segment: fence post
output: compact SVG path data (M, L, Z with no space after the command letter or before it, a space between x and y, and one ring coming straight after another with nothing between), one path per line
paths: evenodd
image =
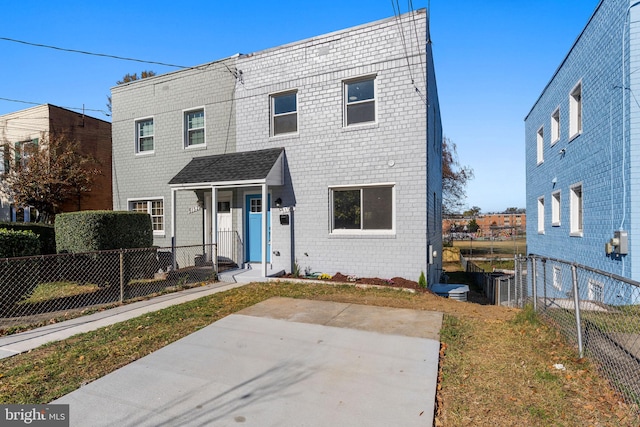
M579 357L582 358L583 356L583 348L582 337L581 322L579 300L578 286L577 269L575 265L571 265L572 273L573 287L575 310L575 314L577 326L577 337L578 343Z
M120 277L120 303L123 303L124 299L124 250L120 248L119 255Z
M530 258L532 269L532 273L527 275L532 277L532 286L533 302L533 306L534 312L537 312L537 290L536 269L536 259L534 258Z

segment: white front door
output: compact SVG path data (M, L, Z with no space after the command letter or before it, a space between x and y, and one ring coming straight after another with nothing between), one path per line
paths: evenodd
M218 246L218 257L233 259L233 238L232 240L233 228L231 210L231 206L232 192L218 192L217 224L218 228L217 242ZM205 243L207 246L207 260L211 262L212 256L209 245L213 242L212 236L213 228L211 219L212 199L211 195L209 192L205 197Z

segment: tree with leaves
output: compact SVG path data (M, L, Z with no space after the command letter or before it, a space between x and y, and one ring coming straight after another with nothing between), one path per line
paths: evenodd
M468 166L462 166L459 161L458 157L456 144L448 138L444 136L442 147L442 176L443 192L442 196L443 200L442 204L443 214L448 215L458 212L462 209L466 195L466 186L469 180L473 178L473 170Z
M32 144L28 151L17 152L14 147L11 157L15 166L5 172L0 188L0 192L17 206L32 206L39 212L38 222L52 222L59 208L64 202L72 200L79 200L83 194L90 192L95 177L101 173L96 160L89 156L81 155L78 142L56 134L43 134L38 145Z
M140 74L140 76L137 75L137 73L130 74L128 73L120 80L115 83L119 85L146 78L155 76L156 72L149 70L143 70ZM106 105L110 114L112 111L112 100L111 96L107 96L108 101Z

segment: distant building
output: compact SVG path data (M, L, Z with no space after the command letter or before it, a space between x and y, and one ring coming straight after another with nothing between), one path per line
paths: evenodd
M61 207L60 212L103 209L109 210L112 208L111 123L76 112L49 104L45 104L0 116L0 176L15 167L16 162L24 162L28 157L30 150L37 149L42 137L57 134L78 142L81 154L91 156L98 161L101 171L101 175L96 176L91 192L85 193L77 199L70 200ZM0 221L32 222L37 220L37 214L30 206L15 206L12 200L0 198Z
M637 161L640 157L640 72L640 4L626 0L602 0L525 119L526 141L527 211L532 218L527 227L527 246L530 253L568 261L640 281L640 165ZM620 296L616 303L624 303L626 297Z
M475 221L479 228L472 236L478 238L495 237L512 237L514 234L518 236L524 234L526 230L526 213L491 213L489 214L482 214L475 217ZM445 235L454 230L465 233L471 231L469 224L474 218L461 216L449 216L443 219L442 229Z
M114 209L150 212L153 221L156 246L217 244L218 257L230 258L239 265L261 270L263 276L300 269L315 272L352 274L364 277L405 277L417 280L423 270L430 283L438 281L441 270L441 156L442 130L426 10L422 9L407 15L378 21L254 53L238 55L193 68L119 85L112 89L114 153ZM212 253L205 253L207 262L212 260Z

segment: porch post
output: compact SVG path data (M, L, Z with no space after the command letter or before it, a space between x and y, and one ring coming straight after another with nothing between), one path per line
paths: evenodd
M177 267L176 260L176 210L176 201L177 197L176 195L177 191L174 187L171 190L171 235L172 257L172 269L175 271Z
M211 255L214 268L216 268L217 272L217 266L218 262L217 257L218 232L217 213L217 188L213 186L211 188L212 195L211 196L211 232L210 241L212 245L209 249L211 251Z
M262 255L261 259L262 269L262 277L267 277L267 262L268 234L267 213L269 208L268 203L268 188L267 184L263 184L262 187L262 234L261 239Z

